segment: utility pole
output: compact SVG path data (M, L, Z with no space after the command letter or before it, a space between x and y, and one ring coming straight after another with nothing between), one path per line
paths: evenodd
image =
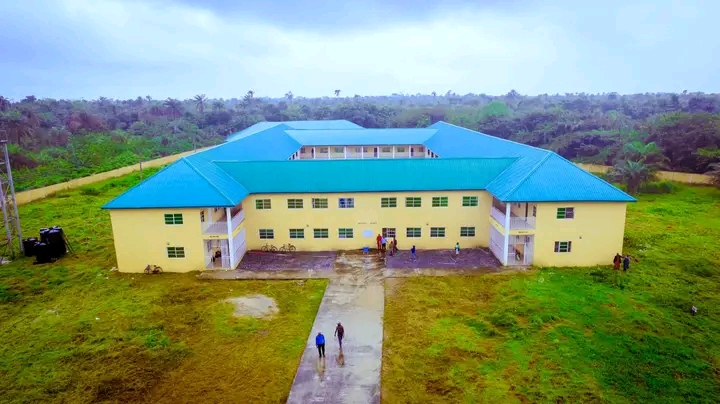
M20 253L24 253L24 248L22 242L22 235L20 221L17 206L13 179L6 138L5 133L0 138L0 147L2 150L0 153L0 179L0 204L2 212L5 229L5 240L0 240L0 246L4 246L6 252L2 252L14 260L16 251L14 241L16 236Z

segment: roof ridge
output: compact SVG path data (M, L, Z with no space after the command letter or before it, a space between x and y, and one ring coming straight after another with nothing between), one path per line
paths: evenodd
M505 196L509 196L515 191L543 164L554 152L546 150L546 155L536 164L529 170L527 172L525 176L512 187L509 191L505 192ZM499 175L496 179L500 178Z
M223 197L231 204L235 204L231 198L227 195L220 189L211 181L196 167L184 157L180 159L183 161L204 180ZM248 191L242 184L237 183L231 176L230 179L239 185L243 190ZM213 162L207 162L210 164L214 164ZM221 170L221 171L226 175L228 174Z

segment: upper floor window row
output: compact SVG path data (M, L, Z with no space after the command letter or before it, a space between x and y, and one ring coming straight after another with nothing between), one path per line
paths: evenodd
M183 215L181 214L164 214L164 221L166 225L182 225L183 223Z
M558 208L557 211L557 219L574 219L574 208L572 207L564 207L562 208ZM533 210L533 213L535 213L535 210Z

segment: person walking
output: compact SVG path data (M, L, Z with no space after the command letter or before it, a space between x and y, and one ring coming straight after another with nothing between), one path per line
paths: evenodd
M460 248L459 243L460 242L456 242L455 249L455 255L459 255Z
M416 248L414 244L411 249L411 257L414 262L417 259L416 254Z
M626 254L623 260L623 270L624 272L629 270L630 262L630 256Z
M315 340L319 355L320 359L325 357L325 339L324 335L320 332L318 332L318 333Z
M397 242L396 237L393 237L393 245L394 253L396 254L399 250L397 246Z
M383 238L381 234L378 234L376 238L377 248L378 252L381 252L381 248L382 238Z
M619 270L621 264L623 259L621 255L618 253L616 253L616 255L613 260L613 266L614 270Z
M382 252L385 253L386 251L386 247L387 241L385 237L383 236L381 239Z
M344 335L344 328L341 323L342 322L338 322L335 330L334 334L338 339L340 349L342 352L342 342Z

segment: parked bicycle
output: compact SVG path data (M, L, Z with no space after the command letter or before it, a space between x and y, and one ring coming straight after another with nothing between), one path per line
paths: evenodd
M159 266L152 264L148 264L150 265L147 265L144 271L145 274L158 274L163 272L163 269Z
M296 250L296 248L294 245L287 243L289 244L285 244L278 250L281 252L292 252Z
M277 248L273 245L266 243L267 244L261 247L261 251L266 252L273 252L277 251Z

